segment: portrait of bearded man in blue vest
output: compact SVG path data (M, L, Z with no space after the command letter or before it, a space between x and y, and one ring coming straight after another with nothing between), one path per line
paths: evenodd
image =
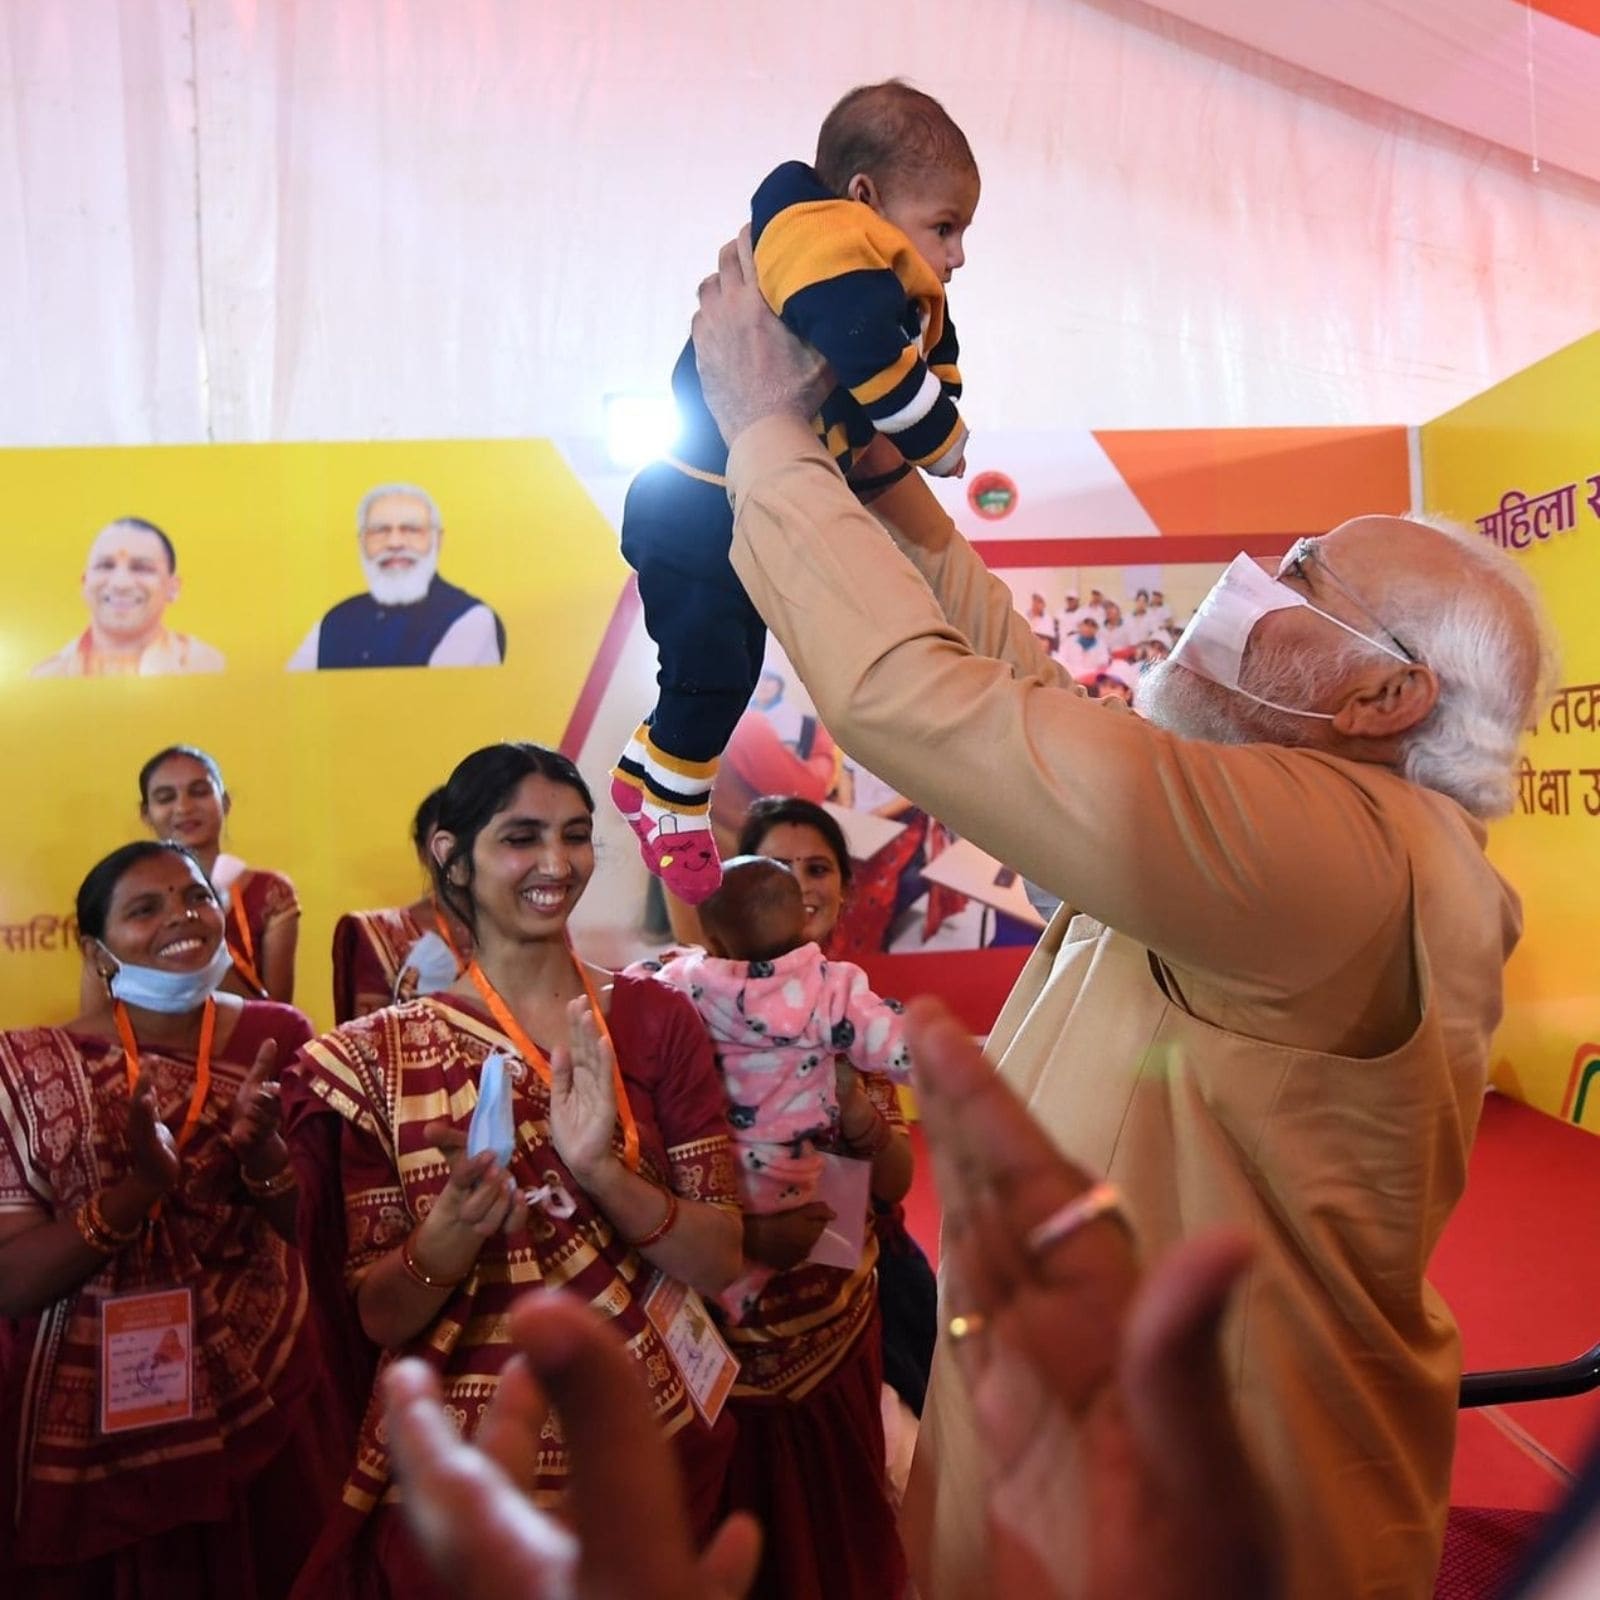
M489 605L445 580L437 573L443 529L437 505L425 490L412 484L388 483L370 489L360 503L357 522L360 559L368 591L335 604L310 631L288 663L288 670L397 667L494 666L504 661L506 637L502 621Z

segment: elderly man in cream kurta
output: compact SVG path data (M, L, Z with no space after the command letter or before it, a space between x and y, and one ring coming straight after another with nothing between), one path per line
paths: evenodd
M862 509L805 423L810 370L799 347L771 329L731 248L703 292L696 334L706 395L729 440L735 568L843 747L911 799L1063 901L990 1037L999 1069L1071 1157L1120 1185L1129 1219L1148 1255L1213 1223L1244 1227L1257 1241L1256 1261L1232 1311L1226 1346L1238 1411L1284 1518L1294 1600L1430 1596L1447 1505L1460 1359L1455 1321L1424 1277L1431 1252L1462 1188L1502 1000L1502 967L1521 930L1517 897L1484 859L1482 816L1508 809L1514 753L1550 667L1540 616L1524 577L1487 548L1400 518L1359 518L1302 551L1246 640L1237 686L1207 681L1177 663L1160 669L1145 719L1086 700L1064 680L996 580L913 474ZM907 1541L924 1600L984 1594L981 1453L962 1387L942 1352L908 1506Z

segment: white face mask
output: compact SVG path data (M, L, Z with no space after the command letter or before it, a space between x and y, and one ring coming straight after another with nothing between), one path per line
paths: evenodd
M219 940L217 949L204 968L181 972L121 962L108 981L112 997L134 1007L169 1014L181 1014L196 1009L214 992L226 977L232 963L226 940ZM101 943L101 947L112 960L118 959Z
M408 950L397 984L397 993L404 984L406 971L416 973L416 982L413 993L426 996L451 988L459 975L460 969L455 953L439 934L431 930L422 934Z
M1409 659L1396 649L1353 628L1270 576L1248 555L1241 553L1225 569L1170 652L1169 660L1256 703L1287 714L1332 721L1333 714L1282 705L1253 694L1241 686L1242 660L1251 632L1263 617L1276 611L1299 607L1306 608L1354 637L1405 663Z

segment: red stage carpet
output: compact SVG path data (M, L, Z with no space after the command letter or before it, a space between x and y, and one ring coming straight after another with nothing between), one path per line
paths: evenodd
M1462 1326L1468 1370L1549 1364L1572 1358L1600 1340L1600 1138L1496 1094L1488 1095L1465 1194L1435 1258L1433 1276ZM1453 1490L1455 1504L1543 1509L1562 1493L1560 1484L1480 1413L1462 1415ZM1506 1414L1571 1469L1600 1432L1600 1393L1574 1399L1507 1408ZM938 1205L919 1130L914 1130L919 1156L916 1184L907 1202L908 1225L937 1262Z

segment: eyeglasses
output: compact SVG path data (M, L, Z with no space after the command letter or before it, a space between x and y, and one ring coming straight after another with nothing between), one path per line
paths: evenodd
M1334 571L1320 551L1320 540L1304 536L1292 546L1278 569L1277 578L1293 577L1310 588L1309 565L1314 561L1324 577L1371 623L1388 639L1408 662L1419 665L1421 660L1360 598Z

